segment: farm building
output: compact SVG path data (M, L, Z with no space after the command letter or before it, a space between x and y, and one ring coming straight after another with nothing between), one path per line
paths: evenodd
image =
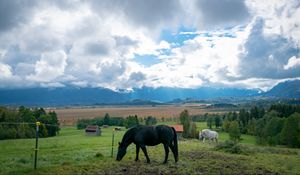
M101 128L100 128L96 125L88 125L85 130L86 134L89 135L97 136L101 135Z
M101 127L106 128L110 127L108 126L110 125L104 125Z
M169 125L174 128L177 134L177 137L181 137L183 132L183 125Z

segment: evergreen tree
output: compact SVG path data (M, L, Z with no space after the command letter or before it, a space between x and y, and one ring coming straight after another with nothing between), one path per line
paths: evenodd
M185 111L181 112L180 117L181 124L183 124L183 132L182 136L186 138L188 138L190 134L191 119L187 110L183 110Z
M240 131L239 126L237 121L232 121L230 124L229 133L230 139L234 141L234 142L238 142L240 139L241 134Z
M250 110L250 119L256 118L255 119L261 118L259 116L259 111L257 107L255 106L256 107L252 107Z
M268 144L273 145L279 144L279 136L281 131L283 127L284 121L285 120L278 117L273 117L269 120L268 120L266 125L264 129L264 138L267 139Z
M106 113L103 120L103 125L109 125L110 123L110 117L108 113Z
M213 123L213 118L212 117L208 117L207 120L207 125L211 130Z
M192 122L190 134L191 139L192 138L198 138L197 128L196 123Z
M232 114L232 121L236 121L238 118L238 116L237 112L234 111Z
M257 120L253 119L249 121L247 127L247 134L252 135L256 135L256 121Z
M282 143L287 145L290 147L300 147L300 137L299 139L300 131L300 127L299 129L300 121L300 114L298 113L294 113L294 114L287 118L285 122L282 130L280 134L280 136Z
M222 127L225 132L229 132L230 124L231 122L227 119L225 119L222 124Z
M221 127L222 123L221 125L221 118L218 114L215 118L215 127L217 128Z
M150 125L155 125L157 122L156 118L151 116L148 116L145 120L145 124L149 126Z
M241 109L239 112L239 120L241 124L242 127L245 127L247 123L247 120L246 113L245 109Z
M129 128L139 125L139 121L137 115L133 116L128 116L125 121L125 127L128 128Z

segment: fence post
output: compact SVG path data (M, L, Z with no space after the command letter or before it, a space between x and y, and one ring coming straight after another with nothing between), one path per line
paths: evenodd
M38 134L40 123L41 122L36 122L36 137L35 152L35 156L34 165L34 169L38 168L37 167L37 160L38 146Z
M111 153L111 157L113 157L113 153L114 141L114 137L115 129L113 129L112 142L112 148Z

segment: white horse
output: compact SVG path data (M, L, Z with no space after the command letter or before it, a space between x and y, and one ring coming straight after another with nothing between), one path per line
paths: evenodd
M212 131L208 129L203 129L205 130L200 131L199 136L199 140L202 140L204 144L205 139L213 140L217 141L215 142L218 143L218 133L216 131Z

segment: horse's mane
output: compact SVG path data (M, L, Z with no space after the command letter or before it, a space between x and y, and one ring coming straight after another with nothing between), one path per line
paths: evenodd
M129 129L128 129L124 135L121 143L124 144L128 142L130 142L131 138L132 139L136 132L138 126L134 126L136 127L133 127Z

